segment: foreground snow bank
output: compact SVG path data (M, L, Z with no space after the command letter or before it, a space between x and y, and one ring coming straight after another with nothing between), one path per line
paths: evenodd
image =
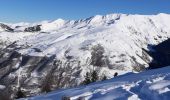
M72 100L77 100L82 98L82 100L126 100L124 99L133 100L170 100L167 98L170 98L170 66L164 68L146 71L138 74L131 73L124 75L108 80L101 82L92 83L92 84L86 86L82 86L77 88L73 88L64 90L56 91L46 94L30 98L26 99L27 100L60 100L65 97L71 98L69 99Z

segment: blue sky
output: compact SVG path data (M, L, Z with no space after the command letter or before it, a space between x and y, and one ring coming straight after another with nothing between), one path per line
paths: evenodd
M149 14L166 13L170 13L170 0L1 0L0 3L0 21L3 22L22 22L20 21L29 22L34 22L44 20L54 20L58 18L69 19L80 19L89 17L94 15L101 14L103 15L113 13L117 13L138 14Z

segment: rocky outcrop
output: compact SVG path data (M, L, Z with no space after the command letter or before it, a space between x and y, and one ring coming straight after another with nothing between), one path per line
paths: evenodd
M7 25L6 25L2 23L0 23L0 28L1 28L5 31L9 32L13 32L15 30L13 29Z
M36 32L41 31L41 25L37 25L35 26L34 26L26 28L25 29L24 31L27 32Z

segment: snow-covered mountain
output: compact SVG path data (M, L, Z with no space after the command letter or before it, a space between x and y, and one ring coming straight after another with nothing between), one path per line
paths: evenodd
M0 40L1 46L0 71L0 80L3 85L9 84L15 87L17 85L21 85L21 87L27 91L31 92L33 94L39 92L40 87L43 79L47 74L52 72L57 79L58 81L60 76L62 78L61 82L53 88L62 88L79 85L83 81L86 74L88 72L95 70L97 71L100 77L107 76L108 78L112 78L116 71L119 75L124 74L128 72L136 71L141 71L148 67L150 62L152 61L152 57L150 57L146 51L153 51L151 44L152 45L156 45L166 40L170 37L170 15L161 13L157 15L140 15L120 14L98 15L86 19L78 20L66 20L60 19L53 21L44 21L36 23L27 23L5 24L14 31L7 31L5 27L0 27Z
M142 72L138 74L130 73L117 77L101 82L92 83L92 84L86 86L82 86L75 88L68 89L56 91L46 94L42 94L42 95L26 99L27 100L169 100L170 96L170 71L169 73L170 67L164 67L166 68L161 68L159 69Z
M6 31L11 32L13 32L13 29L6 25L2 23L0 23L0 32Z

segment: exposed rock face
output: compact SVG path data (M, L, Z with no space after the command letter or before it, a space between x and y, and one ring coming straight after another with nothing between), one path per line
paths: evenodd
M0 23L0 28L1 28L5 31L9 32L13 32L15 30L13 29L7 25Z
M42 25L36 25L36 26L25 28L24 32L25 31L26 32L36 32L41 31L41 27L40 26Z
M0 83L3 85L7 87L10 87L10 92L11 90L12 94L15 94L18 87L18 86L24 89L24 93L28 96L38 94L36 93L41 93L41 90L44 83L43 82L48 80L49 79L53 79L52 80L53 87L50 88L51 90L61 88L72 87L78 85L76 79L76 77L78 77L81 70L79 65L78 67L78 62L71 61L67 61L63 62L55 59L55 55L49 56L51 57L43 56L45 57L37 56L23 55L15 51L16 50L18 50L17 45L14 43L12 43L5 48L1 50L0 55ZM77 63L77 65L76 67L72 67L71 63ZM46 78L45 77L50 73L51 77L50 75L48 79L44 79ZM1 92L4 90L0 91Z
M62 62L55 59L55 55L49 56L51 57L42 56L38 56L22 55L16 51L24 47L18 47L15 41L13 43L6 45L8 44L1 43L2 47L5 46L5 48L0 48L0 83L8 88L7 90L14 94L17 92L18 84L23 90L24 88L24 93L28 96L38 94L36 93L41 93L41 89L44 79L48 73L51 73L55 79L54 84L53 82L53 87L50 89L63 88L75 86L77 85L76 78L72 78L74 77L78 77L81 70L79 65L79 68L78 65L78 61L77 63L77 67L72 67L71 62L70 64L71 61ZM4 91L5 90L0 90L0 93ZM52 76L49 77L52 78ZM72 63L74 62L73 60Z

